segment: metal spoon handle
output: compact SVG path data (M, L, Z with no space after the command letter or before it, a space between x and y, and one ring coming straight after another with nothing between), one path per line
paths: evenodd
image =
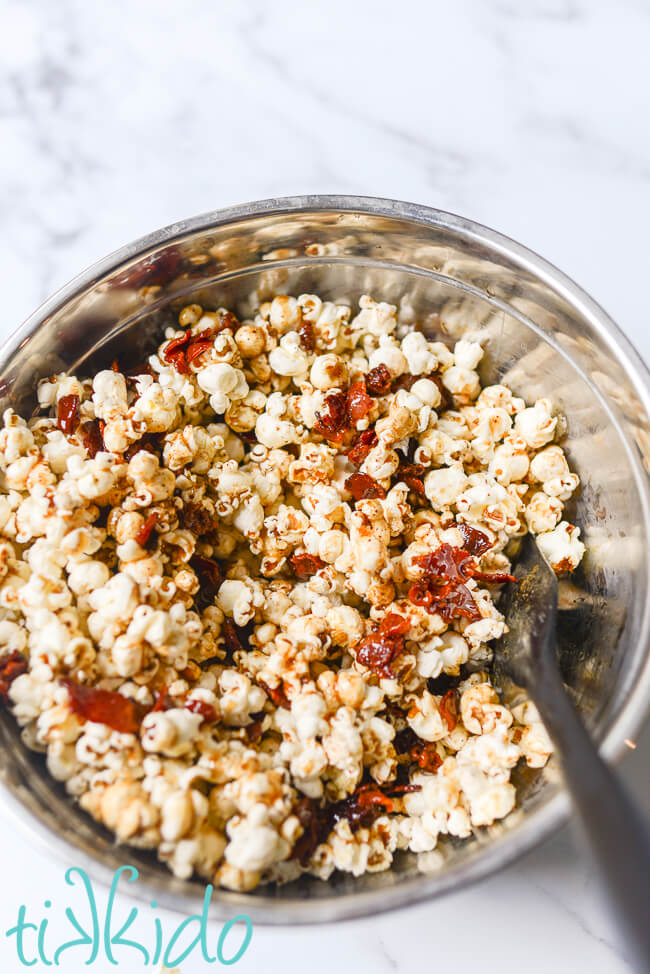
M650 973L650 829L628 797L618 778L602 760L564 689L560 686L552 695L541 691L536 702L541 716L561 759L566 785L570 792L601 874L604 890L625 939L622 945L628 958L642 974Z

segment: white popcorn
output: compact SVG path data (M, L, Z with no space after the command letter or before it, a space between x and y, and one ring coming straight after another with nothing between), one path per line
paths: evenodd
M455 503L467 484L467 478L462 463L455 463L449 466L430 471L424 479L424 488L426 495L434 510L443 510Z
M538 546L553 568L556 573L574 570L582 559L585 549L584 544L579 540L580 532L579 528L562 520L553 530L538 535L537 540Z
M515 420L515 429L531 448L538 449L552 440L557 424L557 417L553 417L551 412L552 406L550 400L540 399L531 407L525 409L518 413Z
M309 367L309 360L300 343L300 336L295 332L290 332L282 336L279 345L269 353L269 362L272 369L279 375L296 377L305 375Z
M233 401L244 399L250 391L243 372L227 363L218 362L210 364L197 372L197 381L200 387L210 395L210 404L216 413L224 413L229 407Z
M430 350L430 344L421 332L411 332L404 337L401 344L402 351L407 361L409 372L414 375L422 375L435 371L438 364L437 356Z

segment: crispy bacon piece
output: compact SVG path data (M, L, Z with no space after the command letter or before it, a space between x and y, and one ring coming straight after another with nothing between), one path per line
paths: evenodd
M420 770L433 774L441 766L442 760L438 754L434 743L424 741L408 726L396 734L393 743L394 749L398 755L406 754L412 763L416 764Z
M59 429L65 434L69 435L75 432L80 422L80 400L79 396L75 394L60 397L57 407L57 424Z
M104 451L105 447L103 437L103 425L100 420L96 419L90 421L84 422L81 426L83 444L91 458L95 458L98 452Z
M473 596L464 583L470 576L470 572L465 570L469 563L473 563L472 556L463 550L444 543L433 552L416 559L416 563L423 568L423 577L412 585L409 590L409 598L414 604L425 607L430 611L440 614L445 621L449 622L456 617L463 616L471 621L477 621L481 616Z
M284 690L282 683L277 687L273 688L260 679L256 679L258 684L266 693L269 698L277 707L281 707L285 709L290 709L290 704Z
M149 708L116 692L90 687L67 679L62 682L68 691L71 709L80 719L104 724L120 733L137 734L142 720Z
M130 444L124 452L124 461L129 462L139 452L143 450L152 453L156 453L156 445L158 441L158 434L145 434L137 440Z
M316 338L313 323L304 320L298 328L298 333L301 345L308 351L314 351L316 344Z
M412 585L409 591L409 598L414 604L422 606L441 615L446 622L462 615L472 621L482 618L471 592L464 583L473 577L490 584L497 584L508 581L515 581L514 576L504 573L491 573L481 571L477 566L474 558L467 550L444 544L431 553L415 560L423 569L423 577Z
M366 377L366 388L369 394L375 396L383 395L389 392L391 387L392 377L390 372L386 365L380 364L369 371Z
M404 649L404 641L403 636L410 626L410 620L396 613L389 613L380 624L378 630L361 640L355 649L356 658L361 663L381 676L393 679L394 675L390 665Z
M196 573L199 580L201 596L206 603L211 603L217 594L223 580L222 573L219 565L215 560L195 554L190 558L189 563Z
M351 493L356 502L363 499L382 498L386 498L386 492L382 486L373 478L367 474L359 473L354 473L346 479L345 484L346 489Z
M338 390L329 393L324 400L322 411L316 414L316 422L313 430L332 443L340 443L345 432L351 429L358 420L365 418L373 407L374 400L367 394L365 380L362 378L353 383L346 392Z
M423 497L425 496L423 480L425 472L425 467L419 464L412 463L401 451L396 451L399 458L399 466L393 478L396 483L401 482L405 483L410 490Z
M165 711L174 708L175 704L173 698L167 693L167 686L162 686L161 689L154 692L154 705L152 708L151 712L156 712Z
M27 660L16 650L11 653L0 660L0 699L6 703L8 700L9 689L13 681L19 676L27 672L28 668Z
M493 544L485 533L461 521L457 526L464 540L464 548L473 555L479 557L491 548Z
M471 568L471 576L486 584L502 584L506 582L516 582L515 576L506 572L488 572L482 571L475 567Z
M405 373L394 378L391 384L391 391L394 392L403 389L409 392L412 386L421 376L416 376L409 373Z
M322 411L316 413L316 422L314 426L314 431L322 436L328 441L337 443L341 441L344 431L348 426L347 403L346 393L342 391L335 391L328 394L324 401Z
M441 715L447 724L449 732L453 731L458 722L458 713L459 703L458 692L454 689L449 689L443 696L440 702L439 709Z
M207 329L194 336L189 330L182 335L170 340L162 353L162 358L166 363L174 366L179 373L188 375L191 371L190 365L194 359L209 349L213 343L215 332L211 329ZM218 330L222 330L223 324Z
M264 715L262 712L262 716L250 723L244 728L248 741L255 744L261 737L263 732L263 721Z
M373 782L367 782L360 785L353 794L334 803L323 805L316 799L302 798L293 809L303 828L303 833L294 846L289 858L296 859L305 867L319 845L326 840L332 829L338 821L347 820L353 833L362 827L370 827L377 818L386 813L394 812L394 798L406 793L419 791L422 786L410 784L401 784L396 781L386 784L381 788Z
M222 633L224 640L224 646L229 658L233 657L234 653L244 651L244 646L239 634L241 630L235 624L230 618L225 618L222 628Z
M395 782L384 785L382 789L373 783L367 783L360 785L352 795L330 806L329 813L333 825L343 819L347 820L353 832L362 827L370 827L379 815L394 812L394 804L393 799L403 794L420 790L420 785L400 784Z
M346 407L350 425L354 424L359 420L365 418L372 408L374 404L372 399L367 393L365 380L362 378L353 383L348 390L346 400Z
M373 428L358 433L355 437L352 445L347 455L350 462L359 467L365 460L372 449L378 442L378 438Z
M306 580L312 576L325 566L325 562L317 556L305 552L303 553L295 553L290 556L289 561L292 569L297 578L302 581Z
M316 800L305 797L298 802L293 811L303 828L303 833L295 843L289 858L298 860L305 867L318 845L326 838L327 816L326 810L320 806Z
M202 716L204 722L215 722L217 719L217 713L213 705L209 704L208 702L197 699L192 699L185 702L185 708L191 712Z
M184 528L191 531L197 537L204 535L214 529L216 525L215 514L201 503L187 502L180 513L180 520Z
M428 742L422 742L414 746L410 753L411 760L416 764L420 770L431 774L435 773L442 764L442 760L435 747L435 744Z
M136 535L135 539L138 544L143 547L147 545L155 526L159 519L158 513L154 511L148 515L142 527Z

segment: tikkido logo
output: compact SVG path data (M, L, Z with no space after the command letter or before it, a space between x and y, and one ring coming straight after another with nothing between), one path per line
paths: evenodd
M139 875L136 867L125 865L114 872L105 910L101 917L91 880L83 869L74 866L65 872L65 881L69 886L78 888L84 901L81 909L65 908L64 914L74 938L55 944L48 926L51 914L35 922L28 918L26 905L19 906L16 923L4 932L13 946L20 964L26 968L38 964L66 967L69 962L77 971L79 962L89 966L96 962L102 953L108 962L117 966L123 963L131 972L136 953L143 966L175 967L197 951L208 964L234 965L243 957L251 942L253 931L252 921L245 913L235 916L223 925L216 940L208 927L208 915L213 889L212 885L206 886L201 912L184 918L170 935L166 937L160 917L153 916L153 930L151 934L151 918L145 919L136 907L132 907L125 919L117 917L117 888L123 873L127 882L135 882ZM134 926L143 927L143 920L150 933L141 940L136 939ZM52 900L44 901L45 910L52 910ZM151 906L154 910L158 904L152 900Z

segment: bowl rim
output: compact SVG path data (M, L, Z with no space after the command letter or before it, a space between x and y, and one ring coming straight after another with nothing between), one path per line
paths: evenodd
M534 275L580 312L613 350L633 383L646 413L650 418L650 373L643 358L605 310L571 278L532 250L505 235L471 219L433 207L381 197L309 194L289 197L275 197L221 208L176 222L138 238L94 262L47 298L0 346L0 362L4 364L43 323L76 296L130 260L143 256L150 250L214 228L267 215L316 212L344 212L391 218L459 233L467 239L492 249L519 269ZM241 906L254 922L262 924L308 924L346 920L404 907L469 885L505 867L543 841L568 819L569 801L561 788L541 810L466 862L436 875L419 875L400 885L324 898L284 900L266 896L231 893L213 902L211 917L226 918L231 916ZM58 859L69 862L71 852L90 877L108 886L114 872L52 831L2 783L0 807L32 839ZM635 738L650 708L650 654L647 654L637 681L615 719L609 725L598 749L606 761L615 762L629 751L625 741ZM142 880L128 891L137 899L150 900L153 891L161 906L178 912L196 905L200 897L166 891L165 885ZM627 450L642 501L645 526L650 532L650 486L637 455ZM649 645L650 607L648 599L641 627L642 643Z

